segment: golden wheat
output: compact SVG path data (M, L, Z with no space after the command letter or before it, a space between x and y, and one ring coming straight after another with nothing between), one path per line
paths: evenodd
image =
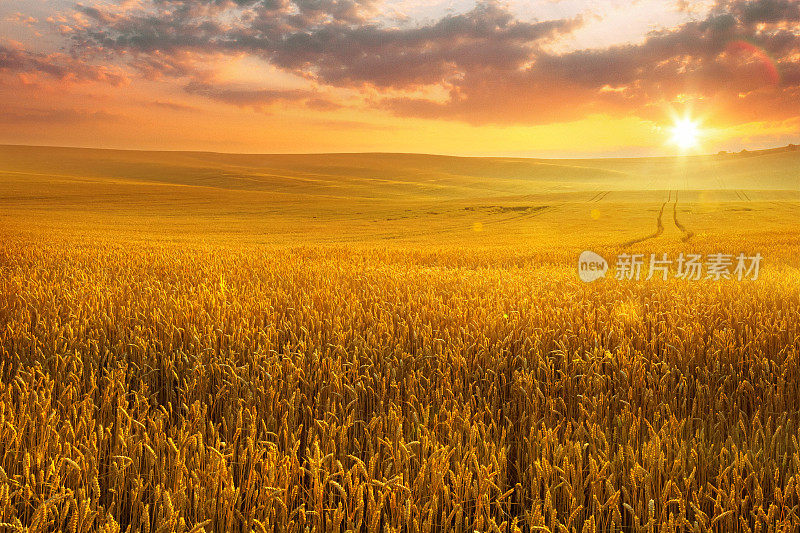
M797 531L800 526L800 321L800 277L791 269L767 271L759 282L607 282L588 288L575 279L574 271L542 256L448 254L327 248L234 251L200 247L22 245L7 242L0 250L0 529L28 530L164 532L237 531Z

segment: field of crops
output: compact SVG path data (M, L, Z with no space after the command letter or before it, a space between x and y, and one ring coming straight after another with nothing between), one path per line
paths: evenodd
M339 216L328 202L292 203L269 215L295 227L294 244L261 242L263 195L232 197L211 186L161 188L95 178L48 178L29 169L0 174L9 191L2 203L0 254L0 531L113 531L153 533L178 531L399 532L489 531L794 532L800 530L800 239L796 232L796 192L683 193L680 205L674 192L658 191L648 198L600 191L534 209L531 198L441 200L439 204L350 203ZM760 252L766 260L757 280L603 280L585 285L576 276L576 259L586 242L606 258L622 252ZM178 211L179 198L195 204L201 215ZM23 195L26 178L41 189ZM365 220L381 218L368 235Z
M799 349L800 277L785 270L766 270L758 282L608 281L587 288L554 255L435 253L319 247L276 250L107 245L66 246L41 242L3 244L1 256L0 522L12 530L231 531L796 531L800 524L800 386Z

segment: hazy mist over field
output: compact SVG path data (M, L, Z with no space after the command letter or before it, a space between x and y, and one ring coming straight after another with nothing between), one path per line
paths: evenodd
M140 240L223 240L231 236L244 242L289 244L399 241L432 246L459 244L484 246L524 242L533 247L546 243L620 244L655 230L659 207L667 201L685 227L692 229L698 242L710 242L724 235L789 231L794 227L800 202L800 151L787 149L741 154L664 158L540 160L504 158L465 158L411 154L248 155L199 152L147 152L35 147L0 146L3 165L0 174L3 186L1 219L9 232L63 231L71 235L112 233ZM670 221L661 239L669 243L683 233Z

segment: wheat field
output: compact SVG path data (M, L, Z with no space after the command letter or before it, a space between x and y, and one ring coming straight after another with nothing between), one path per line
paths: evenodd
M663 232L631 245L624 241L651 233L665 192L613 192L616 204L589 202L598 192L512 198L496 190L396 201L354 200L337 216L334 197L309 202L307 185L271 217L292 222L291 234L278 227L262 243L264 196L243 197L208 185L161 186L143 200L114 172L121 191L117 206L96 192L116 190L103 178L47 178L30 160L3 173L7 191L22 191L23 173L44 192L5 195L0 255L0 530L166 532L232 531L401 532L485 531L788 532L800 531L800 239L796 234L796 190L681 192ZM614 280L584 285L575 274L576 253L592 241L605 257L627 250L677 252L758 251L769 259L757 281ZM206 211L176 212L172 187ZM619 213L618 219L598 218L591 210Z

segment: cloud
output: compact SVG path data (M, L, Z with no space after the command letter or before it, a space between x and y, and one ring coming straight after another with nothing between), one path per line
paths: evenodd
M273 89L257 89L204 82L191 82L183 88L187 93L199 95L212 100L241 107L249 107L257 110L261 110L278 103L305 102L318 102L322 100L312 91L296 89L287 90Z
M331 111L339 109L343 107L343 105L325 98L319 97L309 98L305 103L305 106L311 109L318 111Z
M5 17L4 21L27 26L32 26L38 23L38 19L32 16L24 14L20 12L16 12Z
M307 32L291 32L271 51L270 60L279 67L312 75L320 82L343 86L356 86L368 84L378 87L404 88L451 81L467 73L489 67L498 70L513 70L523 65L537 48L557 35L569 32L580 24L579 20L559 20L531 23L516 21L510 13L494 4L482 4L467 13L447 16L430 25L412 28L386 28L371 24L355 27L339 24L326 26Z
M122 116L104 111L91 111L67 108L69 109L35 108L20 107L6 110L0 115L0 123L10 125L33 124L55 125L56 124L73 124L81 122L107 122L120 120Z
M113 85L120 85L125 83L127 79L120 69L114 66L92 65L67 55L58 53L47 54L32 52L19 48L13 48L0 44L0 74L19 74L42 75L62 81L83 82L104 82Z
M324 0L233 4L203 1L176 0L169 2L149 2L151 9L114 13L107 8L79 6L79 10L94 22L87 28L73 28L73 45L82 52L130 54L143 70L159 69L166 74L182 76L188 73L165 58L190 55L245 54L261 58L278 67L330 85L344 86L407 87L438 83L490 65L494 68L514 69L525 63L539 46L580 26L580 19L523 22L515 19L509 11L492 2L482 3L466 13L446 16L430 24L414 27L387 27L369 18L371 2Z
M736 15L743 24L749 25L763 23L767 23L800 22L800 4L795 0L753 0L749 1L739 0L723 3L731 12Z
M165 109L172 111L189 112L197 112L201 111L199 108L192 106L174 102L168 101L151 101L149 102L144 102L144 105L157 107Z
M539 21L521 21L499 2L479 2L474 8L417 25L391 24L378 16L379 4L368 0L141 0L122 4L77 5L75 17L58 19L61 30L71 38L71 56L52 56L0 54L0 69L40 71L55 77L70 75L88 79L110 75L87 65L87 59L152 80L179 80L186 92L231 105L261 109L280 103L301 105L316 110L331 110L340 105L319 95L327 87L345 88L357 95L368 94L368 104L398 115L455 120L478 124L542 123L578 119L593 113L654 117L665 104L683 101L705 102L740 120L797 116L796 99L800 91L800 3L795 0L719 0L703 18L649 33L642 42L602 48L557 52L550 45L582 26L581 17ZM212 69L222 58L254 57L308 81L310 89L281 90L233 84ZM426 93L444 94L444 98L428 99L417 96ZM689 3L677 1L676 9L689 9Z
M713 101L729 114L749 119L798 113L795 99L800 93L800 36L798 32L798 3L775 0L760 0L755 2L737 2L719 6L704 20L688 22L675 28L653 32L641 43L555 54L539 51L526 68L508 72L489 65L481 72L469 72L452 86L449 99L442 102L401 97L388 99L383 104L397 114L432 118L454 118L474 123L547 122L559 117L566 121L601 109L605 112L634 113L644 117L660 114L662 105L684 98Z

